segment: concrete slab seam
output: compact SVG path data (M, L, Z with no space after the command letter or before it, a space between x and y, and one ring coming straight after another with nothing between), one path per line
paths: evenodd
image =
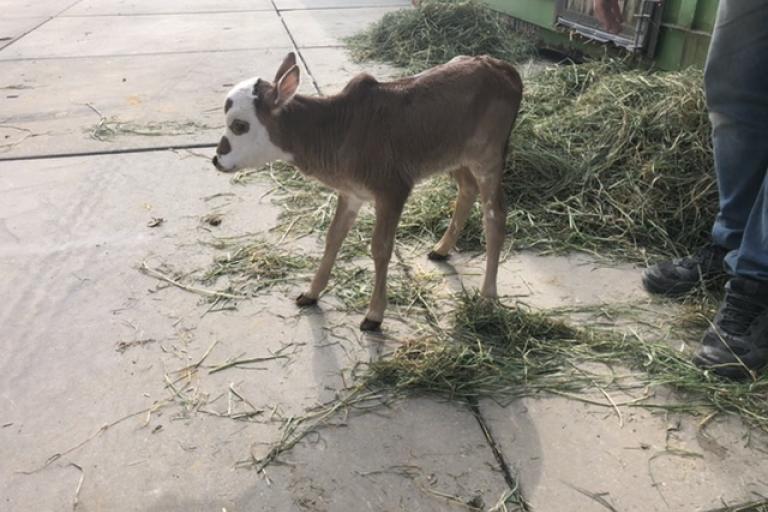
M10 157L0 157L0 162L28 161L37 160L55 159L81 157L143 153L164 151L168 151L190 149L207 149L216 147L218 143L196 143L194 144L186 144L155 146L106 150L102 150L68 153L59 153Z
M82 1L83 0L75 0L75 2L69 5L62 10L46 19L23 33L14 39L6 45L0 49L0 52L5 50L29 34L59 16L66 11L70 9Z
M268 10L260 9L246 9L244 10L227 10L205 11L159 12L122 13L108 14L77 14L67 15L65 14L58 17L71 19L80 18L113 17L139 17L162 16L200 15L217 14L236 14L269 12Z
M351 10L374 9L381 9L395 7L399 7L397 6L380 4L375 5L355 6L333 6L304 8L296 7L278 9L278 12L312 11L339 10ZM409 4L404 4L400 7L407 7Z
M282 47L271 47L269 48L248 48L226 49L198 50L189 50L162 52L134 53L130 54L113 54L91 55L80 55L47 57L29 57L6 59L0 59L0 64L7 63L30 61L65 60L90 59L107 58L111 59L156 56L163 56L193 54L207 54L243 52L249 52L267 50L277 50ZM296 49L288 47L284 49Z
M307 62L298 46L294 37L284 19L274 0L270 0L270 1L292 44L296 53L306 69L308 74L317 93L322 96L323 94L309 67Z

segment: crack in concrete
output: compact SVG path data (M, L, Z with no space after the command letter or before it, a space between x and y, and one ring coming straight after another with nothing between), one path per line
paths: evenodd
M476 401L472 400L467 403L471 411L479 425L488 444L497 462L511 494L510 498L514 499L519 506L521 511L526 512L530 511L530 505L526 502L521 490L519 482L515 477L491 430L482 414Z

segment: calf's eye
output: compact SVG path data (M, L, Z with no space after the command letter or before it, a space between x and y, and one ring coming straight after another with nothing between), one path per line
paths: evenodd
M230 126L231 131L236 135L241 135L248 132L250 126L248 122L235 119Z

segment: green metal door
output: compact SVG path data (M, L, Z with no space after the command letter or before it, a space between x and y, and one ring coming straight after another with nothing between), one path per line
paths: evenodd
M555 5L557 23L586 37L601 42L609 42L633 52L641 52L649 48L654 49L658 32L658 25L660 18L662 0L624 0L620 3L624 19L621 32L617 35L606 32L594 15L594 0L558 0Z
M647 39L639 41L656 67L663 69L678 69L690 66L702 66L705 60L710 36L714 23L719 0L659 0L653 15L650 19L650 28L645 32ZM600 47L592 41L616 43L602 33L593 16L592 10L593 0L482 0L489 6L523 22L537 34L538 40L557 49L570 48L588 53L601 53ZM567 17L557 15L565 8L576 17L583 15L582 21L592 19L595 31L592 37L581 38L572 36L576 33L582 33L572 26L567 26ZM623 2L626 25L622 35L626 42L633 42L635 33L630 31L635 15L640 12L639 7L641 0L626 0ZM619 45L631 50L632 44Z

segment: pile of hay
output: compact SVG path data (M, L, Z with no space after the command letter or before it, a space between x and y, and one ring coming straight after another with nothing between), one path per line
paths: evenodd
M705 108L701 72L694 69L677 72L650 72L634 70L622 62L608 60L576 65L552 66L526 79L522 110L512 137L505 179L509 213L508 226L517 247L536 247L547 250L583 250L635 260L686 253L706 240L717 209L717 193L712 165L710 127ZM533 53L531 44L507 27L502 16L473 1L425 1L419 8L392 13L350 41L355 57L391 62L413 72L448 60L458 54L489 54L514 62ZM438 239L448 224L455 190L450 180L436 180L415 194L405 212L399 236L413 239ZM474 249L482 246L482 224L479 210L475 210L459 243L461 248Z
M700 70L650 74L626 68L620 63L610 61L548 68L527 81L523 106L511 139L504 180L508 209L508 229L517 247L535 247L547 250L579 250L643 261L647 256L681 255L706 242L717 208L717 189L713 171L709 121L705 109ZM402 224L407 236L423 237L426 225L436 240L447 226L454 189L448 181L437 182L415 196ZM476 208L459 243L469 249L479 248L482 237L481 214Z
M630 69L618 61L603 61L550 67L527 80L522 108L511 137L504 181L508 209L507 230L516 248L535 248L545 251L581 250L632 262L687 253L707 241L717 207L717 189L713 171L709 121L705 110L701 71L693 69L677 72L650 73ZM438 177L418 187L407 204L398 230L398 239L430 245L440 238L449 225L456 193L455 184L447 177ZM285 221L295 228L322 231L328 227L335 204L318 185L299 176L296 170L282 164L273 166L272 177L284 194ZM459 249L474 250L483 247L482 215L476 206L458 242ZM371 215L364 210L344 247L355 252L366 252L373 223Z
M488 9L475 0L425 0L416 8L389 13L365 31L346 40L356 60L378 60L404 68L407 72L414 73L445 62L458 55L476 55L487 54L502 59L515 62L533 55L535 50L532 44L525 38L509 30L504 16Z
M717 193L712 164L710 126L706 112L700 70L648 74L635 70L624 70L619 64L602 62L546 70L530 81L520 122L512 138L505 183L514 222L510 226L528 240L541 238L545 244L595 250L625 251L629 257L643 251L664 255L684 253L706 241L717 208Z
M717 208L717 189L712 164L710 125L705 110L701 71L694 70L650 74L629 69L617 61L548 67L527 81L522 109L512 133L504 180L508 211L507 230L515 247L557 252L578 250L630 261L638 261L688 253L707 241ZM398 239L430 245L439 239L449 224L456 195L455 183L447 177L438 177L417 187L406 206L398 231ZM302 177L291 167L281 163L272 167L272 177L283 193L284 221L293 228L323 232L331 220L336 203L317 184ZM476 205L457 244L463 250L483 249L482 213ZM370 212L363 211L345 245L345 250L366 253L373 222Z

